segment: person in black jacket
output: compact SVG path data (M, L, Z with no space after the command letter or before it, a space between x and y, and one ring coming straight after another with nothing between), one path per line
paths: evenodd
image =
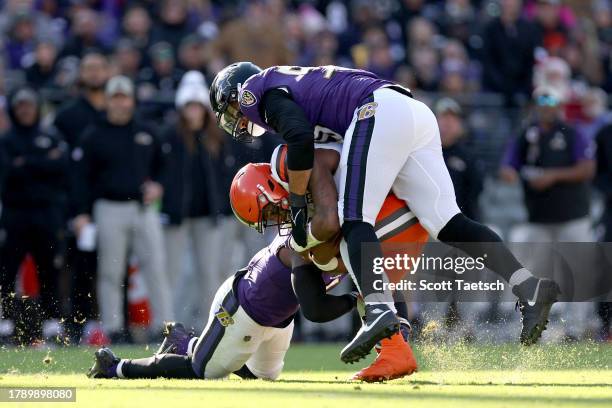
M483 178L484 170L482 164L471 152L466 144L466 131L462 116L462 109L456 101L450 98L444 98L437 102L435 109L439 125L444 159L455 188L456 199L461 210L470 218L475 220L479 220L478 200L483 187Z
M189 12L186 1L167 0L159 1L159 8L158 21L152 28L150 40L150 44L154 44L162 41L170 44L176 56L176 52L179 48L182 39L192 33L190 29L189 20Z
M104 87L109 78L110 69L107 57L98 51L90 51L85 54L81 60L79 68L79 85L80 91L78 97L68 101L60 107L54 120L54 125L63 136L72 149L78 144L79 138L86 127L104 116L104 108L105 102Z
M71 150L75 149L84 130L90 125L104 118L105 98L104 87L109 77L109 64L106 56L97 51L89 51L81 60L79 68L79 96L61 105L54 119L54 125L64 138ZM95 250L83 250L78 247L76 238L71 230L68 230L65 266L72 281L70 298L72 314L66 323L66 327L73 342L78 343L84 325L93 324L97 316L95 281L97 265L97 255ZM71 159L71 192L67 209L67 218L72 219L76 214L76 192L74 188L76 173L76 162Z
M56 64L57 60L57 50L55 44L49 40L41 40L37 43L34 55L36 60L25 70L26 82L36 89L45 88L51 88L55 87L55 77L57 73L57 68Z
M153 130L147 125L134 120L135 99L133 82L125 76L115 76L109 80L105 88L107 112L105 119L89 127L81 137L80 147L73 152L73 158L78 161L76 191L78 215L73 222L78 238L89 229L92 217L97 229L98 269L97 291L101 322L104 329L115 342L125 340L124 322L122 308L122 290L126 269L128 250L133 250L147 285L153 316L152 331L160 329L164 321L173 320L171 308L171 294L164 269L165 265L162 230L158 212L156 207L163 194L161 183L164 171L164 163L161 143Z
M499 17L492 20L485 26L483 37L484 41L482 53L483 71L483 83L486 89L503 94L508 105L514 105L521 100L527 100L529 95L534 62L534 52L537 45L537 32L534 24L525 20L521 16L522 0L502 0L501 5L501 12Z
M0 142L2 177L2 216L0 222L4 238L0 258L0 292L4 314L8 317L16 320L16 330L17 340L22 343L29 343L42 338L42 320L57 319L61 316L57 293L59 268L62 264L62 238L63 212L66 201L67 187L68 149L64 142L52 131L43 130L40 126L40 97L32 88L24 87L17 90L9 100L9 113L13 126ZM40 284L40 298L32 300L15 298L15 279L20 266L27 254L31 255L37 267Z

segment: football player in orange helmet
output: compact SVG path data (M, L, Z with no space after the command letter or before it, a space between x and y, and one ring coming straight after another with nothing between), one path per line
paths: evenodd
M295 289L292 280L295 271L291 268L293 252L286 245L290 235L283 236L279 234L271 243L254 255L245 267L231 274L216 292L211 307L208 321L199 337L179 322L167 323L164 341L154 356L142 359L119 358L108 348L102 348L95 353L95 362L87 375L96 378L190 378L210 379L222 378L234 373L243 378L275 379L280 375L293 332L294 317L300 306L298 295L305 290L319 307L316 318L320 322L333 320L356 308L357 296L352 293L337 296L326 293L326 284L331 277L325 277L313 267L309 271L301 269L306 280L300 281ZM271 225L283 226L287 221L287 192L272 178L269 164L249 164L239 171L231 186L231 203L236 216L244 223L260 231ZM249 341L244 341L246 333Z
M233 372L243 378L256 378L275 379L280 375L293 331L293 319L299 307L310 320L321 322L331 321L354 309L357 303L357 293L351 293L335 296L326 293L326 288L339 278L316 272L313 264L291 269L293 252L286 246L290 236L278 235L273 242L253 256L247 266L229 277L217 291L209 315L209 320L201 335L197 337L180 323L172 322L167 324L165 339L153 357L139 359L119 358L108 348L102 348L95 353L95 362L87 375L96 378L194 378L209 379L226 377ZM249 164L239 171L232 184L230 194L232 209L241 221L260 232L273 224L280 228L288 222L287 193L273 178L268 164ZM379 357L374 364L356 377L368 381L391 379L412 373L416 368L416 362L409 347L400 335L389 339L384 339ZM253 337L248 343L243 342L245 330ZM264 342L266 347L253 347Z
M256 229L259 233L263 233L264 229L271 226L281 226L290 225L290 219L288 193L271 175L270 165L265 163L248 164L239 170L233 179L230 189L230 205L237 219L249 227Z
M265 193L266 188L261 186L267 185L274 192L281 186L287 195L286 146L282 145L275 150L270 166L265 167L266 174L261 170L256 172L254 167L245 168L239 172L234 180L230 195L231 200L243 201L244 205L232 204L236 217L256 229L263 224L271 224L266 218L268 212L260 211L254 214L253 210L260 209L257 197ZM367 381L377 381L398 378L411 374L417 369L417 364L407 339L407 330L381 341L380 347L376 349L379 353L374 363L354 375L353 379ZM376 230L383 242L406 242L424 244L428 239L428 234L416 219L404 202L398 199L391 193L379 213ZM323 243L305 252L319 269L329 272L333 275L346 273L339 251L339 237L333 236L329 243ZM332 180L340 155L333 149L316 149L315 162L319 162L318 170L313 172L313 180L320 186L325 183L318 183L318 178L326 175L317 173L324 172ZM294 278L294 288L306 317L309 318L307 310L312 308L312 295L308 293L299 293L301 288L296 286L305 279L300 273L300 278ZM313 192L315 215L321 214L318 200L321 196L329 202L335 202L335 198L329 196L328 191ZM284 210L280 196L276 196L276 205L280 209L270 213L275 214ZM270 171L270 183L262 178ZM391 276L392 280L400 279L401 275ZM268 204L274 200L260 198ZM279 223L279 218L274 218L271 223ZM249 178L251 171L256 182ZM336 212L335 206L329 212ZM418 245L412 249L421 250ZM305 308L305 302L311 305ZM314 287L305 283L304 286ZM317 302L318 308L322 305ZM257 219L258 223L253 222Z

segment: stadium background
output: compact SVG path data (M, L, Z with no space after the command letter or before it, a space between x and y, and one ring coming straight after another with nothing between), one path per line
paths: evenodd
M612 91L612 22L610 1L512 0L457 0L437 1L415 0L325 1L235 1L9 0L1 2L2 70L0 77L0 131L11 129L10 94L26 84L38 91L43 99L41 126L52 130L57 112L82 94L78 75L82 57L96 51L108 57L108 77L123 74L135 82L138 119L160 129L160 137L176 124L175 93L184 72L197 69L210 81L217 71L232 61L250 60L264 68L273 65L339 65L366 69L405 85L440 114L451 113L462 121L462 143L476 167L474 180L484 187L471 190L465 201L475 217L495 227L507 240L526 219L521 184L500 182L497 174L507 145L533 117L532 91L541 86L551 86L562 94L564 120L588 140L595 141L598 132L612 121L608 93ZM98 342L108 340L96 322L97 297L95 293L95 264L71 262L74 249L69 213L63 225L60 272L54 277L61 305L60 313L44 325L43 337L50 341L60 329L69 333L73 341ZM411 313L427 328L471 338L514 339L509 325L517 325L518 314L513 314L509 303L478 305L429 305L412 302ZM190 261L194 254L184 254L184 266L170 274L175 284L174 316L200 329L204 323L199 314L207 304L191 281L197 280L216 289L216 281L233 270L197 271ZM560 307L554 312L550 340L583 338L610 339L593 303L578 311ZM232 245L231 267L240 266L263 241L240 228L225 226L229 213L226 206L204 216L212 221L211 233ZM306 340L335 340L348 337L353 323L349 318L320 327L303 322L296 338ZM148 321L141 280L134 275L125 281L132 286L132 341L147 341L150 332L135 329ZM228 149L222 151L228 172L251 160L266 161L265 153L231 141L227 135L217 135ZM594 191L590 220L593 240L604 239L599 222L607 204ZM36 296L37 288L29 288L27 261L15 288L17 295ZM581 315L579 331L568 331L567 319L572 313ZM223 186L206 197L210 202L227 202ZM0 325L2 337L7 341L15 325L4 319ZM167 221L161 202L160 221ZM427 325L428 321L441 321L441 326ZM77 149L78 141L71 141L70 150ZM214 177L227 178L227 174L215 173Z

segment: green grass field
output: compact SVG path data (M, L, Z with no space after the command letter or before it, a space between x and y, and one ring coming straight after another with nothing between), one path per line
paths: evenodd
M55 403L51 406L114 407L127 406L137 408L162 407L335 407L438 407L455 406L478 407L550 407L612 407L612 345L582 343L574 345L545 345L523 350L518 346L416 344L415 348L421 371L405 379L378 384L364 384L346 381L357 366L346 366L339 361L338 355L341 345L293 345L286 359L285 369L279 381L244 381L234 377L227 380L89 380L84 374L92 362L93 348L67 348L47 350L0 349L0 388L20 386L77 387L77 403ZM141 346L116 348L117 355L128 357L148 356L152 352ZM41 406L45 403L0 403L4 406Z

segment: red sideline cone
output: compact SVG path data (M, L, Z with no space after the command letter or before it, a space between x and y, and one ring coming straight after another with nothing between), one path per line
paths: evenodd
M39 296L40 288L37 274L36 265L33 258L28 254L24 259L19 269L17 281L17 293L22 296L26 296L32 298Z
M128 269L128 322L130 326L148 327L150 325L151 317L150 307L145 283L141 274L137 266L132 262Z

